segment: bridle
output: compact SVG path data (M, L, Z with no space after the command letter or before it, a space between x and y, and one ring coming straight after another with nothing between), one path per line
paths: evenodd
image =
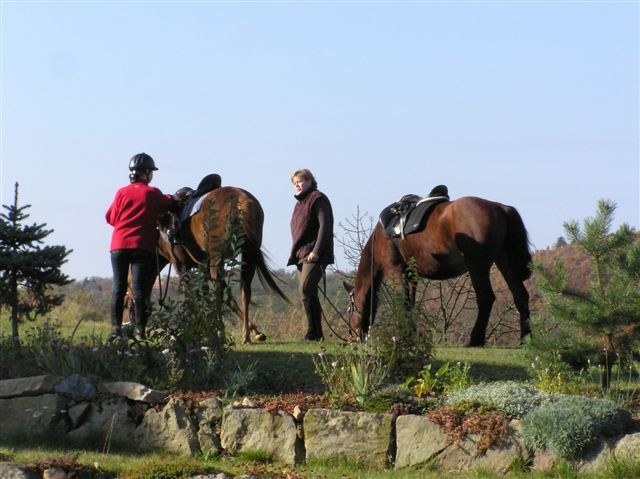
M355 301L355 289L352 289L348 294L349 299L348 302L348 306L347 310L348 316L352 316L350 315L354 313L362 314L360 310L357 307Z

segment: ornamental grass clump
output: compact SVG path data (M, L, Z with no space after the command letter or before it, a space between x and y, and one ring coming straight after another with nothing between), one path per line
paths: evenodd
M445 404L453 406L463 402L475 402L491 407L512 419L522 418L528 413L546 403L553 400L553 396L547 393L538 390L530 384L514 381L499 381L501 382L480 383L463 390L454 391L445 398Z
M576 459L596 445L600 436L615 436L624 432L627 428L631 421L631 414L626 410L621 408L613 401L581 396L558 396L555 401L544 405L530 412L523 420L523 437L527 445L535 450L547 450L557 457L569 460Z

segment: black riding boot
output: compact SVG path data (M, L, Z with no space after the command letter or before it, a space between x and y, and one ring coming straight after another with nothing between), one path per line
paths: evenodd
M303 299L303 303L307 319L307 332L304 339L310 341L319 341L323 340L322 323L322 310L318 296Z
M112 323L111 331L108 337L109 340L113 340L122 337L122 328L120 325Z
M138 307L138 302L136 302L135 313L136 320L135 321L135 327L134 338L139 341L146 340L146 328L147 320L149 313L147 310L146 304L143 304ZM141 301L143 303L147 302Z
M110 317L111 325L111 331L108 337L109 340L114 340L122 337L122 320L123 306L119 306L117 297L112 297L111 302L111 313Z
M136 324L134 336L136 340L141 341L146 339L146 324L139 324L142 322L137 322ZM143 322L146 323L146 320Z

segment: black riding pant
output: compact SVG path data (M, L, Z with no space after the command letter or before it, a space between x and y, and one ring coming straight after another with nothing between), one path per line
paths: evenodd
M122 324L124 309L124 301L128 286L128 275L131 270L131 286L135 307L136 326L144 331L149 313L149 296L156 273L156 262L154 254L146 251L133 249L123 249L110 252L113 272L113 285L110 309L112 328L120 329Z

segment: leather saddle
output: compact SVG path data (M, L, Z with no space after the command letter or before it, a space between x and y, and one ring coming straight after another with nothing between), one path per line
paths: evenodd
M181 231L183 226L189 218L199 211L206 194L220 187L221 185L221 177L217 174L209 174L202 179L196 189L187 186L179 189L175 192L173 196L180 206L176 211L170 213L168 220L165 224L161 224L167 234L169 241L173 244L182 244L182 236Z
M448 189L446 185L438 185L432 189L430 193L425 197L413 194L408 194L403 196L397 201L384 208L380 214L379 219L384 231L385 235L392 238L403 238L407 235L417 231L422 228L433 208L438 204L449 200Z

